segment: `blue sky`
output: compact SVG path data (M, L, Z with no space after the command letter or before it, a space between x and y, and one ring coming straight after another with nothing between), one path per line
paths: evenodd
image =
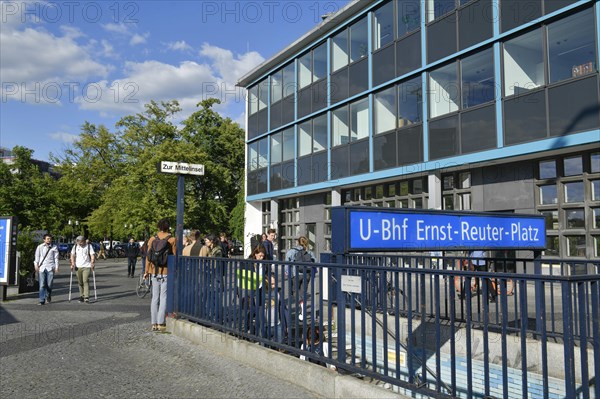
M250 70L304 34L320 22L320 16L344 6L349 1L77 1L57 2L35 1L0 1L0 75L1 83L0 122L0 146L10 148L19 145L34 149L34 158L48 160L50 152L58 156L76 139L84 122L107 126L111 131L115 131L114 123L121 117L143 111L143 106L151 100L178 100L184 110L182 118L194 111L197 103L207 97L218 97L223 103L217 111L242 124L244 119L244 99L242 89L233 87L237 80Z

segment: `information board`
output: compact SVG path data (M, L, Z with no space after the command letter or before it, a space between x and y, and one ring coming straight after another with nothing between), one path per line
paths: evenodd
M332 245L335 253L353 252L361 252L369 250L396 251L424 250L497 249L546 249L545 219L540 215L529 215L465 212L448 212L433 210L395 209L378 209L359 207L337 207L332 209Z
M12 218L0 218L0 284L4 284L8 283L9 270L10 264L11 234L12 224Z

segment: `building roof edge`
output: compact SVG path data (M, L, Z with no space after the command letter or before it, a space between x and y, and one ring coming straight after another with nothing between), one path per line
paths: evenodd
M237 80L236 86L242 87L246 87L259 77L286 60L292 55L316 39L323 36L336 28L343 22L367 7L373 4L376 0L353 0L335 13L325 19L312 29L294 42L280 51L270 58L266 60Z

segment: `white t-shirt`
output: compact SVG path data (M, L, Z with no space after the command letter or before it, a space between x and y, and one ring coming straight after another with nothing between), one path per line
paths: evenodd
M75 255L75 267L80 268L91 267L91 260L95 253L94 248L90 245L86 245L82 247L82 246L78 244L73 246L71 253Z

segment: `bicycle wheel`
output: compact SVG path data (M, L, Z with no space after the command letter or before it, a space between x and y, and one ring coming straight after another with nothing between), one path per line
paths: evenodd
M144 274L140 275L138 284L136 288L136 293L138 297L143 298L146 296L150 289L149 285L149 281L146 279L144 279L143 275Z

